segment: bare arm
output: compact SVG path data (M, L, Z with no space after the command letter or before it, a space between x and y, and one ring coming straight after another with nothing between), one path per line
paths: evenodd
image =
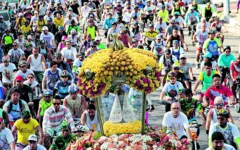
M17 127L15 126L13 126L12 130L12 134L15 138L15 135L17 131Z
M40 137L39 144L42 144L43 140L43 132L39 124L36 128L36 129L38 132Z
M197 81L193 88L193 92L197 93L196 92L196 90L199 85L201 82L202 81L198 80Z
M44 70L48 69L47 68L45 57L44 58L43 54L41 58Z
M45 88L46 84L47 79L46 81L46 76L44 76L42 82L42 90L43 90L47 89Z
M28 56L27 61L27 66L28 68L31 62L31 56Z
M86 124L86 113L83 113L81 117L81 124L84 125Z
M67 107L68 107L67 99L64 99L63 101L63 105Z
M206 126L206 130L209 130L210 128L210 126L213 114L212 110L210 110L207 115Z
M10 143L10 148L11 150L15 150L15 142L14 141Z
M160 100L163 100L165 93L163 90L160 96Z

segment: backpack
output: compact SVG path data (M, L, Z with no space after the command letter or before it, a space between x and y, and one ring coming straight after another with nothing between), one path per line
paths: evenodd
M12 101L10 101L9 106L7 108L7 113L10 113L12 109L13 105ZM22 104L22 100L19 101L20 111L23 112L21 111L25 110L25 106Z

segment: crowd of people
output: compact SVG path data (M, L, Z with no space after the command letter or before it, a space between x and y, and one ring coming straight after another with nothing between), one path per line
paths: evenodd
M232 117L229 106L239 103L240 83L240 55L234 56L231 52L231 47L224 44L224 30L227 31L220 19L215 15L216 9L209 1L203 8L194 0L82 0L20 0L14 4L0 0L0 12L6 10L10 17L7 21L4 16L0 16L0 34L1 38L0 53L0 149L9 150L64 150L70 142L76 140L75 131L91 130L100 131L99 123L94 99L79 94L78 77L83 61L93 53L109 47L115 36L128 48L138 48L151 51L157 56L162 76L160 99L159 103L165 105L165 113L162 122L162 128L175 131L179 140L186 139L192 143L190 123L196 121L197 111L201 119L209 141L209 150L229 150L240 149L240 133ZM101 96L105 120L109 115L116 95L110 90ZM196 50L196 68L200 70L198 78L194 77L192 66L187 60L188 45L192 43ZM129 94L130 103L136 102L140 93L131 88L127 85L123 85L123 90ZM146 110L146 124L148 125L148 112L155 109L148 94L148 106ZM189 33L185 36L190 36L191 41L186 41L184 35L185 30ZM196 91L201 84L201 92ZM197 98L192 97L197 94Z

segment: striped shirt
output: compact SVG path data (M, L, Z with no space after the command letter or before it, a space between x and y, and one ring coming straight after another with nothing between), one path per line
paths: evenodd
M57 129L55 130L61 129L61 124L65 119L70 123L71 129L72 131L75 128L73 119L71 114L68 108L62 105L61 104L58 112L56 112L53 106L49 107L45 112L43 119L43 132L45 133L48 127L49 128L50 128L54 130Z

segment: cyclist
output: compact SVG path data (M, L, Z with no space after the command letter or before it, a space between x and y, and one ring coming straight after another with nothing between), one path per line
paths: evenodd
M227 87L222 85L220 79L221 78L220 75L216 74L212 76L213 85L208 88L204 94L203 100L203 104L206 108L209 105L214 105L214 101L215 97L220 96L224 99L224 105L231 104L235 104L236 102L235 103L235 98L231 90Z
M217 112L217 116L218 122L212 125L211 126L209 132L209 144L211 147L212 143L212 138L211 140L212 134L216 131L221 132L223 134L227 144L232 145L235 149L240 148L240 134L238 129L237 126L229 122L228 123L228 119L230 115L229 111L225 109L222 109Z
M96 131L100 131L100 127L99 122L97 118L98 116L95 105L93 104L88 104L87 108L84 112L81 117L81 124L86 126L91 130Z
M166 22L163 22L163 19L161 17L157 20L160 22L156 22L154 25L154 29L158 32L159 35L164 36L165 35L165 31L167 27L167 26Z
M205 116L203 112L203 108L200 102L192 97L193 95L192 90L190 89L185 89L184 91L186 98L180 99L179 104L180 102L181 110L187 117L189 122L196 121L196 110L199 113L203 122L202 121L202 125L205 126L206 122L206 120ZM200 130L199 128L198 130Z
M200 18L199 13L194 10L194 7L192 7L191 6L190 11L187 12L185 18L185 24L188 25L188 31L189 31L188 35L192 34L189 32L192 30L191 28L192 26L194 31L196 31L196 27L197 23L201 22L200 21Z
M58 94L62 100L63 99L70 93L68 93L68 89L71 84L71 80L69 78L69 74L66 70L62 70L60 74L60 80L57 81L54 88L53 93L54 96L57 92Z
M166 101L168 102L165 106L165 112L166 112L170 111L171 103L172 103L176 100L178 95L177 94L179 90L180 89L184 89L184 88L181 82L177 81L177 74L174 72L170 72L168 75L168 76L170 79L170 81L165 84L162 91L160 95L160 103L162 103L162 101L165 95L166 95Z
M232 123L233 123L233 119L228 106L229 105L225 106L224 105L224 101L222 97L221 96L217 96L214 100L214 105L211 109L211 107L208 108L210 108L207 114L206 130L207 135L209 132L210 126L217 122L218 121L217 118L217 112L222 109L224 108L224 109L228 110L230 114L229 115L228 121Z
M38 139L36 135L35 134L31 134L28 138L28 145L22 150L45 150L47 149L43 146L39 144L38 143Z
M232 61L233 63L236 59L235 57L231 52L231 47L229 46L225 46L223 49L224 53L221 54L218 59L218 64L220 71L221 79L222 77L221 83L223 83L225 79L227 74L230 74L230 65Z
M166 11L165 6L164 4L161 8L161 9L158 13L158 17L159 19L162 18L163 22L168 23L169 18L169 14L167 10Z
M180 35L179 34L179 29L177 28L173 28L173 32L172 33L167 39L166 44L167 42L168 47L173 47L173 41L176 40L178 41L178 43L182 42L181 43L182 48L184 45L187 52L188 48L182 36Z
M196 41L197 42L196 49L196 60L197 62L196 67L197 69L200 68L200 62L201 64L200 56L202 53L202 48L205 40L207 40L208 36L208 31L206 30L206 26L207 25L203 24L201 25L201 29L197 29L197 30L194 35L193 37L193 41Z
M209 38L204 42L203 47L203 53L207 53L205 52L208 51L212 54L213 59L217 60L219 55L220 50L222 49L222 45L221 41L217 38L216 39L214 31L211 30L208 32Z
M104 36L105 34L105 39L107 36L109 31L108 30L113 27L111 26L115 24L112 24L116 21L115 18L112 17L112 13L108 13L108 17L104 19L103 28L105 31Z
M172 43L172 47L170 48L172 55L174 55L178 60L179 62L180 58L180 55L184 55L184 51L182 47L179 46L179 41L177 40L173 40Z
M149 26L148 32L147 30L144 34L144 36L143 40L145 44L149 47L148 49L149 51L151 43L155 40L158 34L158 32L154 30L154 25L153 24L149 24L148 28Z
M200 70L203 71L205 66L205 63L209 61L212 63L212 70L216 70L216 71L220 72L219 69L218 65L216 61L217 60L212 60L212 54L210 52L206 52L202 57L203 57L203 60L201 64L200 65Z
M212 70L212 63L209 61L205 63L205 71L200 72L198 79L194 87L193 88L193 93L196 94L196 90L198 87L200 83L202 83L202 87L201 94L200 94L198 99L201 103L204 94L208 88L212 85L212 79L213 75L217 74L218 72L214 70Z
M180 103L178 102L174 102L171 106L171 111L168 112L164 115L162 123L162 127L163 129L167 128L167 130L174 130L176 132L178 139L182 140L185 139L187 139L189 143L190 142L192 141L191 131L190 130L188 121L187 117L184 113L180 112L181 108L180 107Z
M161 38L163 37L159 35L156 37L156 40L152 42L151 46L151 50L158 58L159 61L160 57L164 55L164 50L163 50L166 45L165 41Z
M234 150L236 149L232 146L228 144L225 144L225 139L224 135L220 132L216 131L217 132L213 132L211 138L212 146L211 146L205 150L214 150L212 149L217 150Z
M178 61L176 57L172 55L171 51L170 49L166 49L164 52L164 53L163 57L162 55L159 61L159 66L161 70L161 75L165 76L164 77L163 80L163 84L161 85L165 85L166 81L166 79L168 72L170 72L172 69L172 65L175 64L177 65L178 63Z
M78 89L77 85L73 84L69 86L68 91L69 95L68 95L64 98L63 105L67 107L70 111L72 115L73 119L74 120L76 124L79 124L80 123L80 119L82 114L87 107L86 101L84 97L84 96L81 95L77 93L79 89Z
M63 121L65 122L62 122L61 127L61 132L62 134L56 137L54 141L53 142L53 143L50 148L50 150L65 150L70 142L73 141L77 140L76 139L76 135L75 135L71 133L71 129L70 125L67 121Z
M15 150L15 143L14 138L12 134L11 130L6 127L5 128L4 121L1 117L0 119L0 131L1 135L0 133L1 145L1 149L8 150Z
M210 2L208 2L202 12L202 16L205 17L207 22L209 22L209 21L212 16L216 11L210 4Z
M238 79L239 81L240 77L240 55L238 55L237 60L232 63L231 62L230 69L230 74L232 82L231 85L231 89L234 95L236 96L237 92L236 94L236 84Z
M224 35L222 33L222 27L225 27L226 32L227 32L226 28L222 22L220 22L218 17L216 17L215 16L214 21L211 25L211 29L215 31L216 31L217 36L216 34L216 36L220 38L222 43L224 42Z
M20 150L26 147L28 143L28 138L31 134L35 134L36 130L39 134L40 138L39 144L42 144L43 140L43 133L41 128L37 120L33 119L31 116L31 115L30 111L23 111L22 114L22 118L17 120L14 124L12 131L13 135L15 135L17 131L17 140L18 138L16 145L16 149Z

